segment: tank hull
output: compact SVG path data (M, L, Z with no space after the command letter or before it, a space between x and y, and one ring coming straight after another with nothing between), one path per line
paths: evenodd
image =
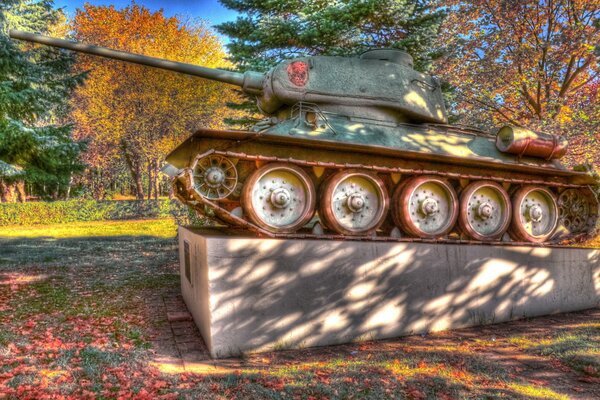
M287 134L271 130L257 132L237 130L222 130L200 129L169 154L166 158L167 163L178 169L189 167L196 155L211 149L223 149L271 156L300 158L315 162L324 161L332 161L344 163L362 163L386 166L418 168L427 165L429 169L457 173L469 173L488 176L491 180L501 180L505 177L519 179L541 179L559 183L568 183L578 185L593 185L597 183L589 173L568 170L556 160L551 162L533 158L522 158L497 151L494 146L494 140L475 136L454 140L446 146L435 144L433 139L416 144L414 140L404 140L404 136L378 135L375 144L369 142L370 136L352 137L348 135L322 135L306 133L300 134ZM486 174L481 174L482 168L486 170Z

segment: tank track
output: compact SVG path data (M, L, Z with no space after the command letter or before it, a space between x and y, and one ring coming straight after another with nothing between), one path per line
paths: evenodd
M220 205L218 201L214 201L201 195L194 189L193 172L190 168L185 168L172 182L175 197L192 208L201 215L206 215L208 210L218 219L228 225L266 238L287 239L342 240L422 243L436 243L501 246L556 247L565 247L584 242L596 235L597 212L592 212L586 224L587 231L563 236L541 243L508 239L506 232L501 240L480 240L466 239L455 233L447 236L434 239L393 235L380 232L363 235L350 236L333 233L283 233L271 232L244 218L228 208ZM593 199L597 210L600 205L591 186L534 179L520 179L497 176L447 172L436 170L404 168L357 164L302 160L300 159L248 154L240 152L217 150L213 149L198 155L197 159L213 155L221 156L255 163L257 166L269 163L280 163L292 165L302 168L322 168L326 170L359 170L381 174L399 174L403 176L436 176L450 180L489 181L510 185L539 185L559 189L576 189L583 190L589 199Z

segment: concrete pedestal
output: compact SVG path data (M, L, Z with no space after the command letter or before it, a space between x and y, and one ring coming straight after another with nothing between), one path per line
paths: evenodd
M393 337L424 332L501 322L520 318L585 309L600 306L600 251L591 249L540 248L474 245L266 239L228 235L222 232L179 228L182 294L185 301L213 357L224 357L249 352L344 343L352 341Z

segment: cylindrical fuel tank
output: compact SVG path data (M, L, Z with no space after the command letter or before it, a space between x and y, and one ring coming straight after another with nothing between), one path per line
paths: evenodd
M504 126L497 132L496 147L502 152L524 156L529 156L548 159L546 160L561 158L566 152L568 143L566 139L555 135L543 133L535 132L525 128L510 126Z

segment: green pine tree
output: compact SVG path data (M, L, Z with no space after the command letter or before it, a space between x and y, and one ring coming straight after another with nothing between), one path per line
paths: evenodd
M370 48L396 48L408 51L415 58L415 68L422 71L428 70L435 55L432 49L432 44L437 35L444 15L441 11L435 8L430 0L347 0L333 1L311 0L219 0L224 6L241 14L235 21L220 24L215 29L231 38L228 48L232 60L241 71L254 70L263 72L285 59L310 55L351 55L358 54ZM231 106L238 109L255 111L249 102ZM226 121L230 123L246 125L254 120L249 119Z
M84 149L84 144L76 142L71 138L71 126L60 122L65 118L69 96L74 87L82 81L82 76L75 76L70 72L73 61L72 56L56 49L15 42L8 37L8 30L14 28L46 34L49 27L56 23L62 12L54 9L52 1L4 0L0 4L0 202L25 201L24 185L35 188L47 188L50 193L56 195L60 189L68 187L72 174L82 169L78 154Z

